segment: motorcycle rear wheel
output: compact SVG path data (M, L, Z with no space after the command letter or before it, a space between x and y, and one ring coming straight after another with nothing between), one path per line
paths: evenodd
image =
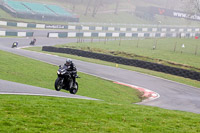
M70 93L72 94L76 94L78 90L78 83L76 81L75 86L76 87L71 88Z

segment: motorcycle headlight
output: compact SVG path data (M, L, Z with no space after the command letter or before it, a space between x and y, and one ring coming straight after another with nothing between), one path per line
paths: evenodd
M60 75L60 73L61 72L57 71L57 74Z

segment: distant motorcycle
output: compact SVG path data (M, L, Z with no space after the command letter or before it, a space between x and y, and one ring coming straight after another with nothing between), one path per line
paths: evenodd
M65 66L61 67L60 65L59 68L57 72L58 77L57 78L55 82L55 88L57 91L61 91L59 90L64 89L68 91L72 94L76 94L78 90L78 83L76 82L74 86L73 83L73 78L71 77L71 73L68 71L67 70ZM77 76L76 78L81 78Z
M18 46L18 42L14 42L11 47L14 48Z
M30 45L35 45L36 41L36 39L33 39L30 43Z

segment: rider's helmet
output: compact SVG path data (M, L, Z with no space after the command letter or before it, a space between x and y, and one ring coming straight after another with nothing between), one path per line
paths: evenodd
M17 45L18 45L18 41L17 41L12 44Z
M67 58L66 61L66 65L69 66L72 64L72 60L69 58Z

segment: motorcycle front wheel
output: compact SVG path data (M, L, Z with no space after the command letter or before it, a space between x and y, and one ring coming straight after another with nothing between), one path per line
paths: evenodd
M57 78L55 82L55 87L56 91L60 91L61 90L63 85L62 80L62 78Z

